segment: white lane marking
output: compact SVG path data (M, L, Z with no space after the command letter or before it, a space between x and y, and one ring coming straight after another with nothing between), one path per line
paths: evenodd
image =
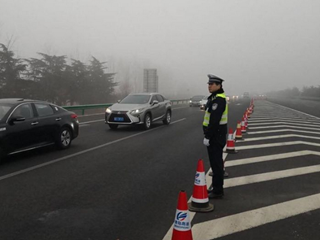
M265 117L255 117L254 115L252 116L251 116L249 121L253 120L257 120L261 121L262 120L271 120L269 121L278 120L293 120L291 119L298 120L302 120L302 118L300 117L271 117L273 116Z
M320 194L315 194L313 195L272 205L265 207L232 215L194 225L192 228L193 240L208 240L213 239L249 229L262 225L295 216L306 212L315 210L320 208Z
M89 127L91 125L89 124L82 124L78 126L81 128L84 127Z
M302 127L298 126L282 125L278 125L276 126L271 126L255 127L249 127L250 130L260 129L264 129L266 128L270 129L271 128L282 128L284 127L289 128L302 129L311 130L320 131L320 128L316 128Z
M229 179L224 180L224 187L226 188L244 185L263 182L268 181L285 178L290 177L303 175L311 173L315 173L320 172L320 165L315 165L313 166L303 167L285 170L271 172L258 174L250 175L249 176L237 177Z
M305 133L316 134L320 134L320 133L316 132L306 131L301 130L289 129L282 129L278 130L275 130L263 131L249 132L245 133L250 135L253 134L259 134L270 133L285 132L294 132Z
M243 140L238 140L235 142L240 143L253 141L257 141L271 139L276 139L283 138L296 137L312 139L315 139L320 140L320 137L316 137L303 135L293 134L284 134L286 135L281 135L269 136L253 138L247 138Z
M286 153L269 155L265 156L256 157L240 159L230 161L226 161L225 164L226 167L231 167L240 165L244 165L249 164L262 162L266 161L270 161L288 158L291 158L300 156L311 155L315 155L320 156L320 152L307 150L302 150L304 151L299 151Z
M288 107L285 107L285 106L274 103L273 102L274 105L283 107L284 108L289 109L295 112L302 113L300 114L306 115L310 117L315 118L320 120L320 118L313 115L302 112Z
M289 119L291 120L276 119L270 120L271 119L265 120L250 120L250 118L248 124L255 123L261 123L268 124L268 122L279 122L279 121L284 122L284 121L286 122L295 123L299 123L303 122L304 123L308 123L318 125L320 125L319 121L317 120L313 121L309 121L310 119L306 121L305 119L293 120ZM272 124L274 123L270 123Z
M270 125L283 124L281 125L286 124L296 126L308 126L313 125L314 127L319 126L320 128L320 123L316 123L306 122L306 121L302 123L301 124L301 120L300 122L286 121L280 121L282 122L278 121L280 122L269 122L257 123L253 123L249 122L248 124L250 127L253 126Z
M80 122L79 125L86 125L92 123L98 122L102 122L103 121L104 123L105 119L101 119L99 120L95 120L84 122Z
M64 160L89 152L108 146L125 140L144 134L148 133L166 126L159 126L161 127L154 128L147 131L140 132L123 138L119 139L88 149L72 154L53 160L48 162L31 167L18 171L5 175L0 177L0 181L12 177L28 172L47 166ZM186 120L186 118L185 118L172 122L170 123L173 124Z
M246 146L240 146L235 149L239 150L256 149L263 148L274 147L281 146L285 146L301 144L307 145L320 147L320 144L316 143L309 142L303 141L292 141L288 142L282 142L278 143L262 144Z
M83 115L78 115L78 118L85 117L87 117L99 115L103 115L106 113L104 112L102 113L91 114Z

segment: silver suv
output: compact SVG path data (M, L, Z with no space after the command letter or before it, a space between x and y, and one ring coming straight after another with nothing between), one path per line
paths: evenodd
M106 109L105 116L105 123L108 124L111 129L116 129L120 125L126 125L141 124L146 129L150 129L152 122L162 120L164 124L168 125L171 121L171 116L172 112L171 108L172 104L170 100L165 99L161 94L155 93L133 93L135 94L130 94L121 101L112 105L112 106Z

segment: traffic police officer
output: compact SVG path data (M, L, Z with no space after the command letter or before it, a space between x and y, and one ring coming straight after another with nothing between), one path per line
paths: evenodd
M224 80L214 75L209 74L208 89L211 94L208 99L205 109L205 114L203 124L204 139L203 142L207 149L211 168L213 172L212 181L212 189L207 196L210 198L222 198L224 194L223 185L224 166L223 159L223 149L226 143L227 130L228 114L228 106L226 100L226 96L222 87L222 83Z

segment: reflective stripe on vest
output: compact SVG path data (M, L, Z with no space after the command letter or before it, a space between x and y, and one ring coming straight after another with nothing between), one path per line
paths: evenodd
M223 125L227 124L228 120L228 105L226 101L226 106L224 111L222 115L220 120L219 125ZM203 126L208 127L210 119L210 117L211 113L206 110L204 117ZM222 94L218 94L212 99L213 101L216 97L220 97L226 99L225 93L220 93Z

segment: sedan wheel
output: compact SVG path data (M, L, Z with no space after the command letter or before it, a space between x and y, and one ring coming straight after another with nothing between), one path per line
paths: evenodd
M70 147L72 139L72 137L71 139L72 134L70 130L71 129L64 127L66 128L62 128L59 135L58 139L56 143L58 147L58 148L62 149L66 149L66 148Z
M149 113L148 112L145 116L144 123L144 127L146 130L150 128L151 126L151 117Z
M171 111L167 111L165 117L165 119L163 121L164 124L169 125L171 121Z

